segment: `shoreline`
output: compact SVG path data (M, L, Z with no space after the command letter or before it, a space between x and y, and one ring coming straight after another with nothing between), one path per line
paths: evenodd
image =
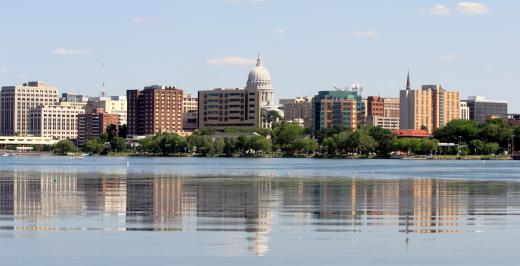
M87 155L84 157L132 157L155 158L153 157L162 158L198 158L196 157L205 158L237 158L244 159L242 158L252 159L267 158L265 159L274 158L312 159L358 160L437 160L475 160L473 161L482 160L515 160L511 156L505 155L497 155L493 156L489 155L484 155L480 156L476 155L467 155L463 156L449 155L417 156L393 157L367 157L363 156L357 157L332 157L310 156L213 156L203 156L196 154L182 154L175 156L148 155L144 154L128 153L120 153L118 154L94 155ZM0 156L8 157L17 156L54 156L59 157L72 156L72 154L64 155L60 155L49 151L37 152L18 152L10 150L0 150Z

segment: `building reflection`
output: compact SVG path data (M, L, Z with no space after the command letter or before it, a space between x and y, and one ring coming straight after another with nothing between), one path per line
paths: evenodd
M385 228L409 234L418 233L453 233L477 229L473 226L485 226L486 217L493 215L495 220L508 214L518 214L520 207L520 185L514 182L500 181L474 181L426 179L402 179L388 180L366 179L310 179L218 178L183 178L163 176L94 176L69 173L37 173L21 171L3 171L0 178L0 232L12 231L69 230L69 227L107 230L186 231L225 232L223 241L230 241L226 248L261 256L269 253L269 244L275 217L293 226L288 230L295 230L309 226L317 232L354 232ZM98 223L74 226L62 223L64 219L91 217ZM236 232L243 233L241 238L231 238Z

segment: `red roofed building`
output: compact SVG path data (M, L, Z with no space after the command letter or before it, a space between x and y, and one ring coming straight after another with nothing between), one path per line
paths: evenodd
M408 129L404 130L394 130L393 133L398 137L408 137L423 138L427 138L433 136L426 130Z

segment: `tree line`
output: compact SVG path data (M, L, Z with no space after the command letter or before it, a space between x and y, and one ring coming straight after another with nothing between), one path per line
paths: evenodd
M399 138L389 130L380 127L368 126L356 130L346 127L338 127L322 129L316 132L312 132L295 123L283 122L274 124L272 129L244 129L230 128L218 133L214 130L209 129L199 130L186 137L173 133L165 133L140 139L130 147L125 140L126 136L126 128L116 127L112 125L100 136L88 141L81 148L83 152L94 154L103 154L125 152L130 151L138 155L161 156L206 156L251 157L277 156L298 157L353 158L388 158L398 154L415 155L428 155L436 153L449 154L473 154L478 155L495 154L506 151L511 143L516 140L516 146L520 148L520 127L512 128L501 119L492 119L480 124L467 120L453 120L444 127L436 130L431 138ZM73 142L61 141L52 147L55 152L62 154L69 152L66 146L72 151L74 147ZM457 145L445 147L439 147L440 142L454 143Z

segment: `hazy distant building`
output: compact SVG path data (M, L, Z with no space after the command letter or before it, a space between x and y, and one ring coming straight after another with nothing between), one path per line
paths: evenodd
M192 94L184 93L183 98L183 111L182 115L183 125L183 129L186 131L193 131L193 130L198 128L198 100L196 96L195 98Z
M67 102L61 102L59 103L39 106L30 110L29 129L29 134L42 137L51 137L62 140L65 139L77 139L78 133L77 124L78 115L85 112L84 108L72 104Z
M469 110L469 119L480 123L485 121L490 118L498 118L506 120L508 117L507 105L507 101L485 99L485 97L481 96L471 96L465 101Z
M360 128L364 125L365 119L365 103L357 90L341 90L339 91L320 91L313 99L313 129L316 131L325 128L332 128L336 126L340 126L354 128Z
M161 86L156 85L145 87L144 90L127 90L127 101L128 115L127 119L128 133L130 136L149 135L157 135L155 134L174 132L178 133L183 131L182 123L183 91L172 86Z
M304 128L310 128L312 125L312 101L313 97L307 96L302 97L297 97L293 99L280 99L279 102L281 106L280 107L284 114L284 121L291 121L296 122L302 120Z
M259 94L259 90L253 90L234 88L220 88L212 90L203 90L198 92L198 123L200 129L206 128L223 129L233 127L258 128L261 124Z
M406 90L400 90L400 129L424 129L431 133L436 129L445 125L452 120L460 118L460 97L459 92L446 91L441 85L423 85L421 90L412 90L410 87L409 75L408 77Z
M84 107L87 105L89 97L84 95L81 95L73 93L62 93L60 98L59 101L62 102L66 102L71 104L69 105L72 105L80 107Z
M0 135L25 135L29 134L29 117L31 109L44 105L49 105L58 102L58 89L47 85L45 82L37 81L25 83L21 86L8 86L2 87L0 97Z
M78 114L78 141L81 146L87 141L94 138L99 137L103 133L104 133L109 125L113 125L118 126L120 119L118 114L114 114L106 113L103 108L99 108L90 113Z
M520 114L508 114L508 122L510 126L515 127L520 125Z
M90 97L86 109L86 113L93 113L95 110L100 108L104 110L104 112L111 114L118 114L120 119L119 124L122 125L127 125L127 96L112 96L110 97Z

